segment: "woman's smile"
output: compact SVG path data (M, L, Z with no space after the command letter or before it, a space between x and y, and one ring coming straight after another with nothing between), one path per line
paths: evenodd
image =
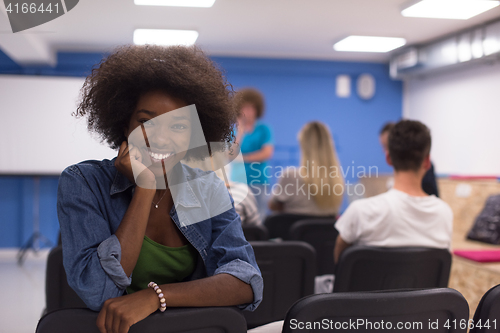
M174 155L174 152L163 153L156 153L148 149L148 155L149 155L152 162L153 163L158 163L166 160Z

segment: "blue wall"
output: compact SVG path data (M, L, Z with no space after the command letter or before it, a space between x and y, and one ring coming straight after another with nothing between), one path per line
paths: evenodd
M33 177L21 176L2 176L0 179L0 247L19 247L25 244L29 239L33 232L35 182ZM59 228L56 210L56 197L58 181L58 177L50 176L40 177L39 190L39 214L40 232L52 242L52 244L56 244Z
M385 122L399 120L402 112L402 83L390 79L388 66L384 64L297 60L241 58L216 57L212 58L225 70L229 81L236 89L252 86L262 91L266 98L266 113L263 120L273 127L277 152L270 165L279 166L298 164L300 154L296 138L299 130L308 121L319 120L328 124L332 130L340 159L344 169L355 166L357 172L363 167L377 166L380 173L392 172L386 164L378 140L378 131ZM33 177L0 177L0 247L17 247L22 245L32 234L33 198ZM102 54L58 53L58 67L19 67L0 51L0 74L80 76L87 76L93 64L100 62ZM41 232L55 243L57 238L58 228L56 206L57 177L42 177L40 185L40 218ZM366 101L359 98L355 92L356 77L367 72L376 78L376 93L373 99ZM351 75L352 93L350 98L337 98L335 92L335 79L338 74ZM352 182L357 179L349 172L345 180Z
M306 122L318 119L328 124L334 136L340 160L344 167L354 164L356 166L378 166L380 172L391 172L390 167L386 165L378 140L378 132L384 123L391 120L395 121L401 118L402 110L402 82L390 80L388 66L384 64L337 62L262 59L228 58L215 57L214 60L226 70L229 81L236 89L248 86L256 87L265 94L267 106L264 120L274 128L276 146L285 147L297 147L297 133ZM366 101L359 98L355 92L355 84L357 77L364 73L369 73L376 78L376 93L373 99ZM335 92L335 81L338 74L347 74L351 76L352 93L350 98L337 98Z

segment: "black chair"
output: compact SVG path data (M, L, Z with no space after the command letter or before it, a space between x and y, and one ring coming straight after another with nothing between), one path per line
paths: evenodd
M242 226L243 232L245 237L247 241L264 241L269 239L269 236L267 228L263 225L252 225L248 226Z
M274 215L267 216L263 223L268 230L270 238L281 238L284 240L290 240L290 230L292 225L296 222L300 220L307 220L311 219L326 218L319 216L299 215L293 214L272 214Z
M438 288L434 289L385 291L373 292L355 292L311 295L302 299L293 305L287 313L282 333L303 333L340 331L345 332L421 332L437 333L444 332L467 332L466 328L462 329L459 322L468 320L469 310L468 304L464 297L456 290L445 288ZM306 323L311 323L312 330L305 327Z
M47 262L46 275L46 308L44 312L45 313L51 312L55 310L67 308L88 308L85 304L72 288L68 285L66 273L63 266L63 257L61 244L60 246L55 247L50 251Z
M100 332L95 325L98 313L90 310L72 288L68 285L62 259L62 246L57 246L50 251L48 258L46 276L46 305L45 314L40 320L36 332L45 333L64 333L68 332L85 333ZM169 309L163 314L155 314L138 323L131 328L130 332L167 333L176 333L184 332L189 333L204 332L219 333L246 332L246 322L240 310L228 307L215 307L211 308L203 308Z
M500 284L486 291L476 309L472 322L474 325L474 327L470 329L469 333L479 333L500 332Z
M348 248L341 254L336 270L333 292L366 291L411 288L426 288L447 287L451 268L451 255L448 250L440 249L417 247L386 248L353 246Z
M206 308L170 308L162 314L158 312L153 314L132 326L128 332L132 333L239 333L246 332L246 324L245 319L239 310L229 307L210 307ZM36 329L36 333L99 333L96 323L98 313L87 309L62 309L47 314L41 318Z
M243 312L249 328L259 326L271 322L284 319L286 313L290 306L298 300L307 295L313 294L314 290L314 278L316 274L316 267L315 252L313 247L306 243L289 241L281 242L268 242L250 242L254 250L257 263L262 273L264 284L264 290L263 301L254 312Z
M315 248L317 259L317 275L334 274L335 267L333 255L336 239L338 235L338 231L334 227L336 219L310 219L308 220L300 220L293 224L290 231L290 239L307 242Z

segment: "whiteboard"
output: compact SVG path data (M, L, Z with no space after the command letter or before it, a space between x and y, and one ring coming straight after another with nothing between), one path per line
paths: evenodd
M87 131L85 118L75 118L72 114L76 109L79 96L79 91L83 84L85 78L34 76L20 76L0 75L0 129L0 174L17 175L59 175L67 166L89 159L110 159L118 154L105 144L101 144L99 139Z
M432 136L432 146L431 156L438 174L442 174L482 176L500 176L500 155L499 151L500 135L500 114L499 110L500 64L489 66L483 65L441 74L421 79L419 78L411 79L405 82L404 103L404 117L419 120L429 126Z

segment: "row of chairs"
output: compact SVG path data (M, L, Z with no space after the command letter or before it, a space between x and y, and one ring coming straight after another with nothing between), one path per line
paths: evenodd
M476 333L499 332L497 321L500 307L500 284L487 292L483 297L476 311L472 321L469 321L469 308L466 300L457 290L445 288L410 290L338 293L313 295L299 299L287 312L283 327L282 333L340 331L355 332L402 331L427 332L465 332ZM168 333L244 333L247 329L245 319L238 309L227 307L211 308L171 309L163 314L157 313L132 326L129 332ZM99 333L96 325L97 313L86 309L63 309L45 315L38 324L36 333Z
M420 288L447 287L452 256L445 250L422 248L375 248L351 247L344 252L340 259L333 292L367 291L406 288ZM288 309L298 300L314 293L314 280L317 273L314 247L306 243L294 241L275 242L261 241L251 243L264 280L264 299L255 312L244 312L249 328L284 319ZM86 308L85 304L68 285L62 262L62 250L60 245L51 251L48 258L46 284L47 312L68 308Z
M244 312L249 327L254 327L277 320L282 320L290 306L297 300L314 292L314 279L316 272L315 250L309 244L302 242L288 242L277 243L266 241L252 242L258 265L261 270L265 285L263 299L257 310L253 312ZM85 304L75 292L67 283L67 277L63 265L63 258L62 247L59 245L51 250L48 257L46 279L46 306L45 313L49 313L57 310L71 308L86 308Z
M262 241L279 238L283 240L302 241L312 245L316 252L316 259L317 275L334 274L335 267L333 257L333 252L338 232L334 227L336 220L334 217L325 218L312 216L288 214L275 214L267 217L262 225L250 226L243 226L243 231L248 241Z
M336 219L333 215L328 217L308 215L286 214L274 214L266 217L263 224L257 225L243 226L244 233L248 241L258 241L279 238L283 240L297 240L300 234L300 229L294 228L294 225L300 222L306 221L313 226L317 222L323 222L332 226L334 226Z

